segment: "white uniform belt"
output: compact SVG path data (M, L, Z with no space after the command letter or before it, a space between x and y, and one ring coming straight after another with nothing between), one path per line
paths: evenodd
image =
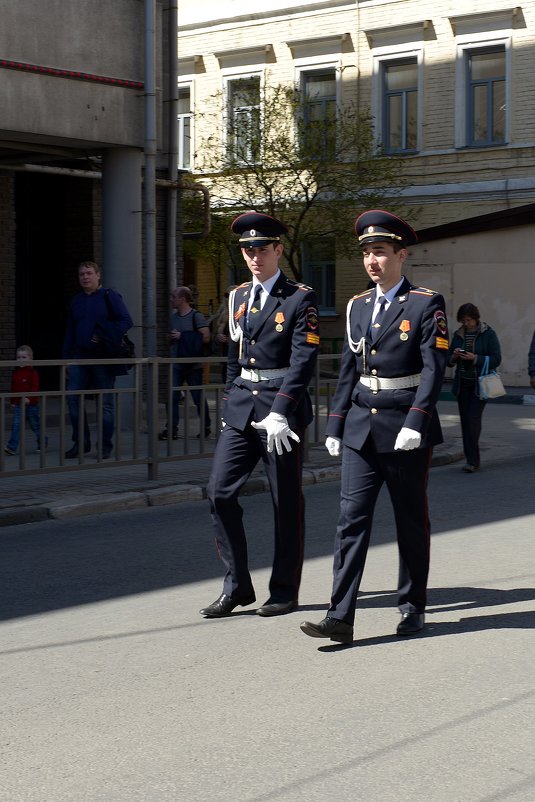
M284 377L290 368L286 367L285 368L275 369L265 369L261 370L253 369L249 369L241 368L241 378L253 382L267 381L278 378Z
M421 374L415 374L415 375L393 378L383 378L376 376L361 376L360 381L364 386L368 387L374 392L381 390L404 389L417 386L420 384Z

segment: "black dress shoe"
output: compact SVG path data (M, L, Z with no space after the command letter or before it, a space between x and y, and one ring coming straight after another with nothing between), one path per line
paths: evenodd
M208 606L199 611L201 615L211 618L216 618L229 616L234 609L238 606L247 606L254 603L257 600L253 591L248 597L236 598L223 593L218 599Z
M326 618L317 624L305 621L300 624L302 631L311 637L320 638L330 638L330 640L342 643L351 643L353 640L353 626L341 620L327 616Z
M424 613L403 613L401 620L397 627L396 634L402 636L415 634L424 628L425 618Z
M73 459L79 457L79 448L76 442L69 450L65 452L64 459ZM91 449L91 445L84 445L84 453L89 453Z
M286 614L297 608L298 604L297 599L285 602L267 602L257 609L256 613L261 616L272 616Z

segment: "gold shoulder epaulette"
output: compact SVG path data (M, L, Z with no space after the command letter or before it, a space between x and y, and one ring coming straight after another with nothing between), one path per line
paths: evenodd
M437 293L433 290L427 288L421 287L416 287L418 288L411 289L409 292L413 294L417 294L431 296Z
M313 289L312 287L308 286L301 282L297 282L287 277L286 278L287 282L292 285L304 291L308 291Z
M351 300L355 300L359 298L364 297L371 294L375 290L369 289L352 297Z
M239 285L238 288L241 288L249 286L249 285L253 283L250 280Z

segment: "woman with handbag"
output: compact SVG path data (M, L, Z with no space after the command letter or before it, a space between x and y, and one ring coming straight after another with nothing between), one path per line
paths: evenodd
M480 396L478 379L483 370L488 356L488 368L491 372L501 364L501 352L499 340L493 329L481 320L478 308L472 302L461 305L457 313L457 320L462 325L454 334L449 348L448 365L456 367L453 381L452 392L456 396L459 410L463 442L463 446L466 462L462 470L467 473L472 473L479 469L480 463L479 441L482 424L482 417L486 402Z

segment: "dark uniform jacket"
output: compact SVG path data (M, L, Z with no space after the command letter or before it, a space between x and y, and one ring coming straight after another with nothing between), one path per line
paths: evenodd
M312 289L289 279L281 273L260 311L250 315L246 325L246 314L252 282L243 283L229 299L229 313L235 326L243 332L240 342L230 341L227 378L222 417L226 424L243 431L251 420L260 421L271 412L279 413L288 419L290 427L304 428L313 418L312 406L307 388L313 376L319 345L319 327L316 295ZM254 382L241 378L241 368L260 370L289 368L284 376L266 381Z
M361 343L361 353L357 354L349 347L347 328L345 338L339 379L326 429L326 435L340 438L344 444L356 449L361 449L370 432L378 452L393 451L398 432L405 426L422 434L421 449L442 442L442 435L437 413L435 408L442 385L448 352L447 326L443 296L430 290L413 286L405 277L401 288L385 313L379 335L372 346L370 335L370 325L375 299L375 288L352 298L348 306L348 328L354 345ZM376 393L358 382L361 375L391 378L410 376L421 373L420 386L403 389L380 390Z

